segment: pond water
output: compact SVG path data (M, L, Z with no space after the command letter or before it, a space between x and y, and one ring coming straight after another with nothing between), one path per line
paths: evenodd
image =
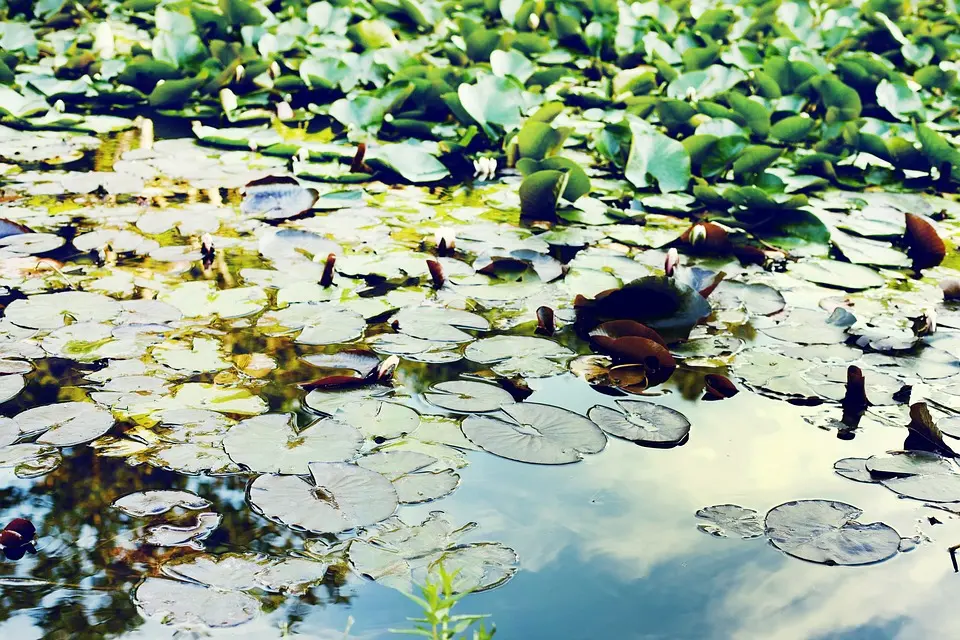
M37 529L35 547L0 565L0 632L6 637L168 637L186 631L235 637L378 638L405 627L421 610L402 594L435 573L441 561L460 570L461 586L474 589L457 611L488 614L500 638L874 638L938 636L947 620L957 580L947 548L960 541L955 470L947 456L909 453L911 469L861 466L858 483L833 471L841 459L903 460L883 454L907 448L908 403L926 400L946 434L957 406L955 313L932 280L906 280L907 272L860 267L839 281L816 251L783 271L744 266L717 256L685 258L674 279L703 279L690 266L726 270L731 284L721 284L690 339L672 342L681 367L660 386L616 378L572 324L574 294L590 296L646 276L662 292L665 251L690 224L665 214L651 214L633 247L616 241L619 226L571 225L542 245L514 217L516 176L446 189L318 187L329 209L299 216L302 187L282 183L265 186L284 215L267 222L248 181L284 172L286 160L199 145L187 138L141 146L136 130L92 140L70 170L9 171L0 216L48 235L40 252L14 244L4 256L5 313L2 345L9 386L0 521L28 518ZM610 436L573 414L588 415L610 431L596 405L621 413L635 399L675 409L683 436L671 435L668 419L631 415L647 446ZM914 201L874 193L862 201L822 200L817 211L835 224L873 217L892 225ZM843 502L846 514L835 522L805 511L779 536L767 511L796 500ZM863 366L872 407L848 420L847 365ZM436 289L424 261L435 257L434 230L457 237L459 252L441 259L449 281ZM937 306L944 321L936 340L906 331L908 320ZM703 399L705 374L727 374L740 392L717 402ZM391 383L354 385L392 353L401 355ZM715 523L696 514L711 505L738 505L736 522ZM534 333L539 306L554 308L558 329L550 338ZM855 325L827 313L824 298L863 315ZM847 344L851 339L906 341L896 352ZM318 286L328 253L338 253L333 286ZM333 374L354 376L309 391L298 384ZM454 380L471 383L439 397L433 385ZM147 502L140 491L191 492ZM526 336L526 342L490 343L494 335ZM918 448L948 453L942 439ZM655 300L638 291L642 316ZM496 267L475 274L486 254ZM561 263L564 279L544 275ZM309 491L308 469L322 489ZM955 206L932 198L931 209Z

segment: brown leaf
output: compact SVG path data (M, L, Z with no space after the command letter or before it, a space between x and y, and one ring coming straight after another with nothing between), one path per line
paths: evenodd
M914 268L923 269L939 265L943 260L946 254L946 246L933 225L924 217L909 213L905 213L906 230L905 239L909 249L908 254L914 262Z
M445 284L445 277L442 266L439 262L432 260L426 260L427 264L432 280L432 285L434 289L439 289Z
M598 347L603 348L604 339L608 340L631 336L640 337L656 342L663 346L667 345L659 333L643 324L633 320L613 320L601 324L589 332L590 338L594 340Z
M553 336L556 330L554 310L547 306L542 306L538 308L536 313L538 322L536 333L539 334L549 336Z
M725 252L730 250L731 246L726 230L719 225L711 222L702 222L693 225L685 231L680 237L681 241L687 243L690 247L704 252L719 253Z
M718 374L709 374L705 376L705 392L704 399L711 400L719 400L729 398L740 392L733 382L726 377Z
M944 442L941 431L937 428L925 402L918 402L910 406L910 413L911 421L907 426L910 433L904 444L905 449L927 451L950 457L956 457L956 453Z
M669 379L676 368L676 362L668 350L662 345L650 339L634 336L629 336L615 339L606 339L608 347L605 351L613 358L615 363L641 365L644 369L649 385L654 386L662 383Z
M330 253L327 257L319 284L323 287L328 287L332 285L333 281L334 270L336 259L336 254Z

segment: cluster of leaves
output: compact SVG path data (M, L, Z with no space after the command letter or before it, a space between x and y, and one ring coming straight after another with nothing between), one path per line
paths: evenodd
M470 592L457 593L454 587L454 582L457 572L450 573L440 564L435 578L431 578L421 588L421 596L406 594L422 608L425 617L411 620L417 624L413 630L398 630L394 633L419 636L434 640L469 640L491 640L495 634L495 626L488 631L481 621L488 616L478 615L452 615L452 608Z

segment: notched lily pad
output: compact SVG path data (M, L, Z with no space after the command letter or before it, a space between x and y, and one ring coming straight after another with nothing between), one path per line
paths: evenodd
M584 454L598 453L606 446L606 438L601 430L588 418L564 409L536 403L518 403L501 407L502 414L478 416L473 414L464 419L461 427L464 434L470 441L491 453L508 459L537 464L566 464L580 461Z
M752 539L764 535L764 527L760 520L756 511L731 504L722 504L702 508L695 513L696 517L707 521L711 524L702 523L697 525L698 530L717 537L739 537L743 539Z
M489 384L465 380L454 380L436 384L431 387L431 391L424 394L425 398L434 405L452 411L460 413L480 413L498 410L502 405L514 403L514 398L509 392L498 386Z
M312 208L319 198L319 194L315 189L303 188L295 178L270 176L248 183L245 188L243 200L241 204L241 212L247 215L261 217L269 220L286 219L302 214Z
M177 507L189 510L201 510L210 506L210 502L191 492L179 490L149 490L128 494L115 500L112 506L131 516L138 517L149 517L163 514Z
M685 443L689 435L691 424L683 414L670 408L647 401L633 400L616 400L620 411L601 405L594 406L588 413L588 417L609 434L647 446L667 448Z
M287 474L302 474L308 471L308 463L347 461L353 459L360 450L363 438L358 430L338 420L328 418L316 420L302 429L295 429L295 417L291 414L266 414L247 419L230 428L223 440L224 449L233 461L255 472Z
M854 506L841 502L825 500L801 500L788 502L773 508L767 514L765 520L766 534L774 546L794 557L816 563L831 565L852 566L876 563L888 559L897 554L900 548L901 537L894 529L883 523L860 524L856 520L863 512Z

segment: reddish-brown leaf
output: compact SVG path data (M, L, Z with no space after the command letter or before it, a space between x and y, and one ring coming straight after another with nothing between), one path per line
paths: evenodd
M629 336L640 337L656 342L665 347L666 343L659 333L643 324L633 320L614 320L603 323L599 325L589 333L591 338L599 348L604 349L603 344L608 344L605 340L615 339Z
M628 336L615 339L609 339L607 353L619 364L630 364L641 365L645 369L646 377L650 386L655 386L668 380L676 368L676 362L668 350L662 345L650 339L634 336Z
M924 217L906 212L905 217L906 226L905 239L909 249L909 255L913 261L915 269L923 269L939 265L943 260L946 254L946 247L933 225Z
M553 336L556 330L555 323L555 317L554 312L549 306L542 306L538 308L536 313L538 324L536 331L537 334L549 336Z
M732 397L740 392L733 382L726 377L718 374L709 374L705 376L705 392L704 399L711 400L719 400Z

